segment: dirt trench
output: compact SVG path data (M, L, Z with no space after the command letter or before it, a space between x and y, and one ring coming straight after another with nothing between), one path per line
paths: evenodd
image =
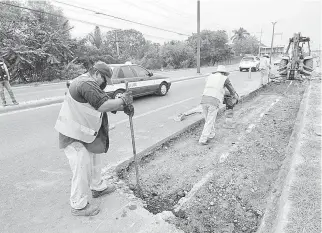
M142 198L145 202L148 210L155 214L166 210L173 211L180 199L184 198L193 187L197 183L208 174L212 174L210 179L192 196L186 204L181 207L180 211L175 213L178 217L171 222L186 232L256 232L262 218L268 198L272 190L273 185L285 157L284 153L289 141L306 84L288 81L276 84L271 83L255 97L235 107L234 119L237 126L233 129L223 128L224 117L219 117L216 122L216 137L206 146L202 146L197 143L202 130L203 123L162 145L162 147L143 158L140 163L140 178L143 194ZM133 164L119 175L136 194L135 185L135 170Z

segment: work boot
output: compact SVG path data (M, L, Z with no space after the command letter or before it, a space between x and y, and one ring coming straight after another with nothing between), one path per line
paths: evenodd
M98 206L94 206L88 203L87 204L84 208L80 209L76 209L72 208L71 211L72 215L77 216L93 216L97 215L100 211L99 207Z
M92 190L92 196L93 198L97 198L104 195L109 194L115 191L116 190L116 186L114 185L108 185L107 188L101 191Z

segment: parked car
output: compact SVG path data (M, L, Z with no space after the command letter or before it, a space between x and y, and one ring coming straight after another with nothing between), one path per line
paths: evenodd
M260 60L257 56L247 56L243 57L239 65L239 70L242 71L244 70L249 71L250 68L252 72L253 71L257 71L259 70Z
M128 87L132 92L134 97L137 97L146 95L155 94L163 96L166 95L170 88L171 82L169 78L164 76L156 75L141 66L127 62L124 64L107 64L112 69L113 73L111 78L113 85L107 85L104 91L112 98L118 98L121 94L125 92L125 82L128 82ZM67 81L67 88L72 81L72 80Z

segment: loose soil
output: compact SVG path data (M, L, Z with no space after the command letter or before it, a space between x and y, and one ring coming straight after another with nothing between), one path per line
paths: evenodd
M160 148L142 159L139 166L142 197L146 204L149 211L156 214L166 210L172 211L179 200L187 195L194 185L210 172L214 174L182 208L178 217L173 223L186 232L255 232L260 223L269 195L272 191L272 187L285 157L284 153L289 141L302 97L306 84L287 81L279 83L271 83L258 95L252 99L237 105L234 111L234 119L237 126L233 129L223 128L224 117L217 118L216 125L216 137L206 146L202 146L197 143L202 130L203 124L199 125L166 143ZM137 195L135 176L135 170L133 164L119 175Z

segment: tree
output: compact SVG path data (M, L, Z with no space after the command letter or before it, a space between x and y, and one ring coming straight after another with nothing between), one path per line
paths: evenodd
M255 36L248 36L242 40L236 40L233 44L233 49L236 55L253 54L257 54L258 52L259 42Z
M174 68L174 69L183 68L193 67L195 63L195 54L193 50L190 46L188 46L187 42L177 41L173 41L166 43L162 46L161 51L161 55L162 59L163 67Z
M201 62L204 63L213 65L215 62L222 61L226 59L228 59L230 52L229 46L227 45L228 41L228 36L226 32L227 31L222 30L214 31L208 30L204 30L200 32L201 41L200 54ZM190 47L192 47L196 54L197 50L197 34L193 34L193 35L189 37L187 41Z
M146 43L140 52L142 54L138 55L143 58L141 59L140 59L138 63L144 67L148 68L149 69L160 69L162 66L162 59L160 54L160 50L161 48L160 44L151 42L152 41L146 41Z
M247 32L247 30L241 27L237 30L233 30L234 35L231 38L233 42L240 40L242 40L246 38L246 37L250 35L251 34Z
M9 66L9 71L11 72L13 79L19 78L26 80L36 81L41 80L50 80L61 76L60 72L67 63L73 59L73 53L70 47L70 37L68 20L64 17L61 10L55 7L48 2L27 1L27 7L51 13L59 16L59 17L39 12L23 10L12 6L5 6L0 9L1 26L2 32L0 36L0 55L2 55ZM9 2L15 5L23 5L16 2ZM8 17L1 17L3 15Z
M90 33L88 36L88 39L92 45L96 46L97 49L101 49L100 48L102 44L102 37L100 29L97 25L94 30L94 33Z
M135 59L140 59L143 57L141 52L146 43L146 41L142 33L136 30L132 29L127 29L129 30L114 30L107 32L104 38L104 46L109 49L112 53L114 57L117 57L116 39L118 41L119 51L120 55L119 60L124 62L128 60Z

